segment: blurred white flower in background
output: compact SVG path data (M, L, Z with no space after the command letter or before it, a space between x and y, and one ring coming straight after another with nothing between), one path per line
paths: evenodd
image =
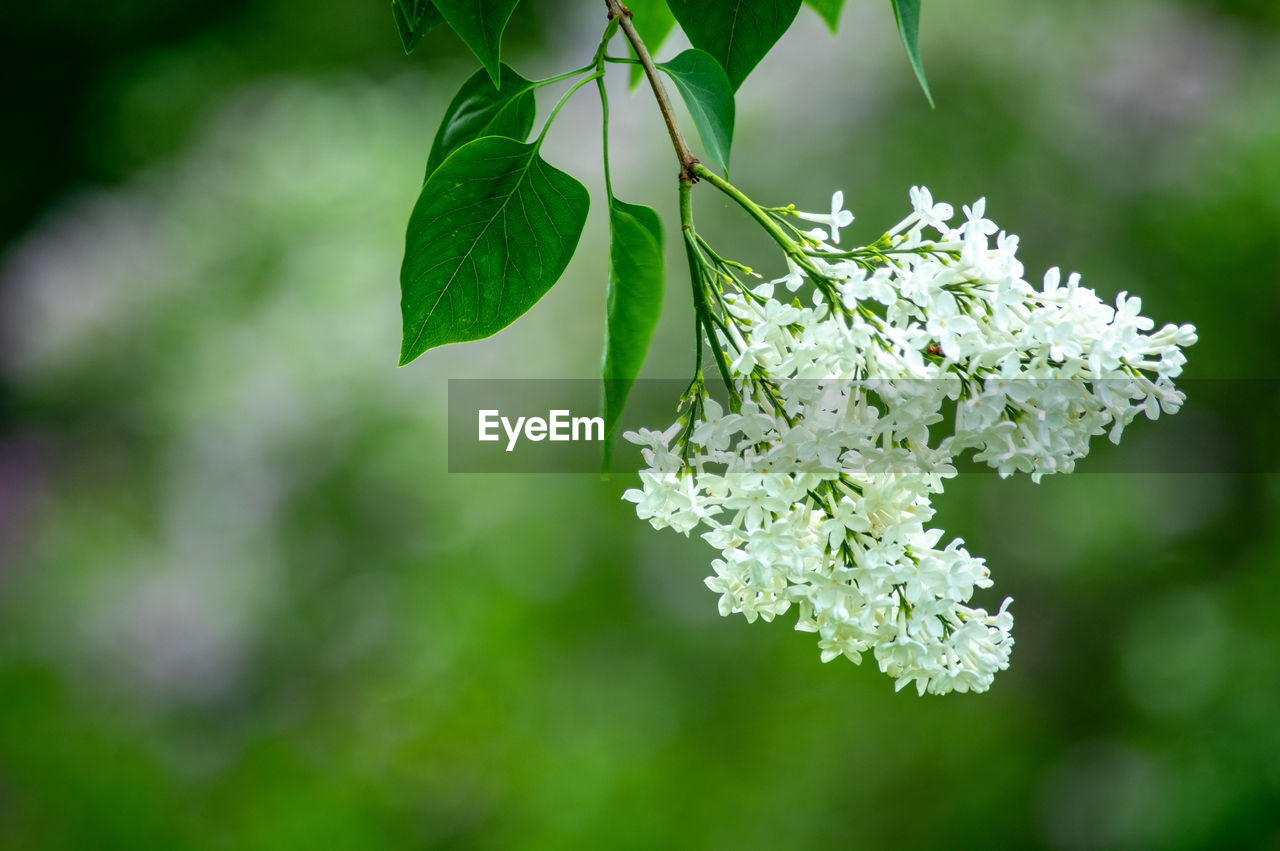
M161 699L213 699L236 684L256 637L289 602L280 597L285 555L278 547L279 506L318 479L341 454L356 417L378 412L401 428L439 431L444 417L439 407L411 392L425 376L394 369L398 323L398 267L404 218L417 188L403 177L421 170L421 119L402 104L431 102L421 80L409 76L386 84L271 81L243 93L217 114L191 150L117 190L103 190L71 202L19 246L3 268L4 369L33 397L50 388L113 395L98 415L66 425L74 437L98 448L136 486L153 467L159 492L102 494L101 470L59 469L85 501L109 499L80 509L98 513L104 530L89 553L65 535L42 535L33 564L44 571L88 569L90 593L77 594L63 651L123 673L128 687ZM418 448L425 467L430 443Z

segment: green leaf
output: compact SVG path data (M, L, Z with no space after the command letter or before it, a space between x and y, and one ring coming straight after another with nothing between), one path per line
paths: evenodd
M735 91L793 22L802 0L666 0L669 7L694 46L712 55L721 65Z
M443 22L442 16L430 0L392 0L393 17L406 54L411 53L425 34Z
M650 208L610 199L610 245L606 326L602 369L604 418L605 422L604 465L608 470L615 433L628 396L642 365L662 308L664 273L661 224L657 213Z
M827 24L832 32L836 32L839 18L845 0L803 0L807 5L814 9Z
M891 0L896 22L910 63L931 107L935 105L926 80L918 44L920 5L920 0Z
M505 64L500 64L500 86L495 90L485 70L476 71L463 85L446 110L435 137L427 162L426 177L430 176L451 153L472 140L485 136L504 136L523 142L529 137L535 119L536 107L533 84Z
M664 0L633 0L627 5L632 13L632 23L651 55L656 54L675 25L675 19ZM630 67L630 84L633 88L643 77L643 68L637 64ZM635 57L634 50L630 56Z
M475 54L488 73L495 87L499 85L499 70L501 41L503 32L519 0L433 0L444 19Z
M538 145L496 136L487 136L469 142L450 155L426 182L409 220L401 274L403 337L400 364L404 365L427 350L444 344L480 339L496 333L530 309L560 277L574 252L590 207L587 191L577 180L547 164L538 154Z
M670 76L686 105L710 158L728 171L735 116L734 92L724 71L713 57L695 48L684 51L673 59L656 65Z

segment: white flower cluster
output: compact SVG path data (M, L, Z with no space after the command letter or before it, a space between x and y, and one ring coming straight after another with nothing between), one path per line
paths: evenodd
M852 221L837 192L831 215L771 211L778 219L791 214L828 227L795 235L788 276L747 290L721 271L707 301L720 304L715 337L734 387L728 412L695 385L686 415L664 432L643 431L625 436L643 447L642 487L624 494L656 529L696 530L721 553L706 584L720 595L720 612L770 620L797 606L800 630L818 632L823 662L843 655L857 662L868 649L900 688L913 681L919 692L985 691L1010 658L1012 621L1007 598L995 614L969 604L976 588L990 587L989 569L957 540L939 547L942 530L925 527L934 513L930 501L965 450L1003 474L1066 472L1087 453L1090 439L1109 430L1114 441L1134 416L1176 412L1184 398L1171 384L1185 361L1180 348L1196 341L1194 327L1169 325L1154 333L1137 300L1121 294L1112 308L1070 275L1064 286L1054 268L1038 290L1024 280L1016 239L985 218L982 200L964 209L965 221L951 228L952 207L934 202L926 189L912 188L913 213L872 246L846 251L835 246L839 229ZM807 281L815 285L810 307L773 298L777 286L795 292ZM955 426L943 435L936 427L950 419Z

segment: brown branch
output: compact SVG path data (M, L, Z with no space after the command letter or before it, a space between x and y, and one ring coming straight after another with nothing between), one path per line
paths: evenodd
M681 167L681 180L698 181L692 167L699 162L690 150L678 125L671 103L668 98L652 58L632 22L630 10L618 0L605 0L610 19L616 19L631 45L643 69L655 96Z

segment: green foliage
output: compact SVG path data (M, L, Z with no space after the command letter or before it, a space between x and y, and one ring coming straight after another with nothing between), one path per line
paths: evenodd
M496 333L530 309L559 278L571 258L585 222L589 204L587 192L577 180L547 164L538 154L539 143L523 143L505 137L489 136L472 141L456 151L428 178L410 218L401 275L403 335L400 365L406 364L428 349L445 344L480 339Z
M610 237L607 312L602 372L603 384L603 408L605 423L604 462L607 470L617 425L631 388L641 368L662 308L664 277L661 222L656 212L648 207L627 203L611 198L609 208Z
M442 23L444 19L431 0L393 0L392 5L393 17L406 54L411 53L425 34Z
M713 57L701 50L694 48L683 52L671 60L657 66L670 76L686 105L710 157L728 171L735 115L734 91L723 69Z
M805 4L814 9L827 24L833 33L837 30L839 17L845 0L804 0Z
M918 44L920 5L920 0L890 0L896 21L908 58L927 99L932 107L934 102L926 80Z
M791 25L799 10L801 0L719 0L711 4L700 0L668 0L669 7L694 46L712 55L723 67L732 87L736 91L750 73Z
M444 113L429 153L422 192L411 221L402 272L402 365L435 345L489 336L528 310L554 282L567 263L582 227L575 200L582 186L539 160L535 146L521 146L531 133L536 113L536 87L586 72L571 72L535 83L500 61L501 39L518 0L393 0L393 14L406 51L411 51L426 31L446 21L484 66L465 82ZM734 92L793 23L803 0L724 0L715 4L690 0L635 0L628 9L636 32L653 52L679 23L694 47L657 66L672 79L696 126L707 158L729 172L735 117ZM894 14L910 61L930 102L918 48L919 0L892 0ZM635 235L658 227L648 216L611 199L611 232ZM537 258L532 276L522 275L513 245L540 246L549 239L557 251ZM512 140L523 153L513 159L510 146L497 143L474 149L438 181L432 177L469 144L488 137ZM617 284L618 271L610 272L611 315L628 316L634 308L626 303L635 287ZM547 201L559 181L568 181L575 188L559 207L544 203L544 217L530 217L527 201ZM804 0L835 30L845 0ZM482 163L482 177L474 180L465 170L482 151L503 150L500 160ZM603 75L606 48L618 26L611 20L599 46L593 65ZM481 215L457 228L449 203L462 204L461 213ZM555 228L561 217L573 225L571 240ZM629 69L632 85L643 75L639 63ZM511 191L504 195L484 194L511 183Z
M442 16L477 57L488 72L495 87L499 85L499 72L501 39L507 23L519 0L434 0Z
M536 109L533 83L502 62L498 88L494 88L486 71L479 70L465 82L446 110L436 135L428 158L425 178L429 177L451 153L472 140L485 136L504 136L524 142L532 130Z

